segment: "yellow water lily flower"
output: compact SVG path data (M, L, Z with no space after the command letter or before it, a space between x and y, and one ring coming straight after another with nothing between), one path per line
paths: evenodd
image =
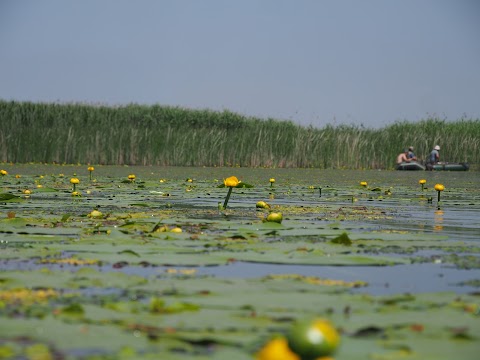
M282 213L278 212L272 212L266 217L266 221L269 222L273 222L280 223L283 221L283 217Z
M365 187L369 184L365 181L361 181L363 182L360 182L360 185L364 187Z
M236 187L240 182L237 177L233 176L230 177L225 179L224 180L224 185L227 187Z
M7 171L2 169L1 171L0 169L0 175L3 176L8 175L8 172Z
M137 177L133 174L129 174L128 176L128 180L129 180L133 182L136 178Z
M70 183L73 184L73 190L75 193L76 189L76 185L80 183L80 180L79 179L74 177L75 178L72 178L70 179Z
M440 195L443 190L444 192L445 186L442 184L436 184L434 187L434 188L437 192L438 196L438 203L440 203Z
M169 227L166 225L161 225L161 226L158 224L154 227L153 232L167 232L169 231Z
M256 204L256 208L270 209L270 205L264 201L258 201Z
M264 346L256 355L256 360L300 360L300 357L296 354L289 348L287 340L283 337L279 337L271 340L266 344Z
M419 179L419 184L421 184L422 190L423 192L424 188L425 183L426 185L426 181L425 179L421 179L420 181Z
M103 215L100 211L96 210L94 210L88 214L88 217L93 218L102 218L103 216Z
M95 170L93 166L90 166L86 169L89 171L90 177L90 182L92 179L92 172Z
M231 195L233 188L237 186L240 182L237 177L233 176L230 177L225 179L224 180L224 185L229 188L228 192L223 205L223 209L226 209L228 204L229 199Z

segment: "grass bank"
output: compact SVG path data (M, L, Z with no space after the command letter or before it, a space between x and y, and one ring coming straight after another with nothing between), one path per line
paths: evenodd
M389 169L394 167L396 155L406 146L413 145L419 158L425 158L435 144L442 146L442 161L467 162L474 165L480 163L480 120L461 120L453 122L432 118L413 123L407 121L399 122L381 129L372 129L352 125L330 126L319 128L298 126L292 122L248 117L227 111L195 110L156 105L148 106L134 104L118 107L81 104L35 103L28 102L0 101L0 161L19 163L35 162L58 163L81 163L121 165L208 166L278 167L346 168L355 169Z

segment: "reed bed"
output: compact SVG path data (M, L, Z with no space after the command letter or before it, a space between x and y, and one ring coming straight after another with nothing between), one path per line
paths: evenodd
M118 107L83 104L32 103L0 100L0 161L19 163L37 162L42 163L91 164L189 166L293 167L368 169L390 169L394 167L397 154L410 145L414 146L418 157L425 159L435 144L442 146L442 161L480 163L480 120L461 119L453 122L432 118L413 123L404 120L378 130L351 125L331 126L320 128L298 126L290 121L247 117L227 111L195 110L156 105L150 106L132 104Z

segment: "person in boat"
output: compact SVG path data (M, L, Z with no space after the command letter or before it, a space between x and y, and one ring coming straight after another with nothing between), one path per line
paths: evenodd
M411 146L408 148L408 152L407 157L412 161L417 161L417 158L414 152L414 148L415 147Z
M440 159L439 156L440 146L438 145L437 144L431 152L427 161L426 167L427 165L427 170L433 170L433 165L438 164Z
M397 157L397 162L396 160L397 165L401 165L399 164L406 162L408 163L412 161L413 160L409 158L408 155L409 152L408 149L405 149L404 152L400 153Z

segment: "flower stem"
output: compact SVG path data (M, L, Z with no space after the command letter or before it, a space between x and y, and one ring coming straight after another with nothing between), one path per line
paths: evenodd
M438 202L440 202L440 193L442 192L438 191L437 190L438 196Z
M225 210L227 207L227 205L232 192L233 187L229 187L229 190L225 199L225 201L223 207Z

